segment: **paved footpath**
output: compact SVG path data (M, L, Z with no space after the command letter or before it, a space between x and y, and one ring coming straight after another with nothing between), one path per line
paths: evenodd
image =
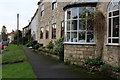
M25 47L23 47L25 51L28 58L28 60L31 64L33 68L33 69L38 77L39 78L79 78L79 75L70 71L70 67L66 65L65 65L62 63L57 63L53 61L48 60L50 59L45 58L46 56L43 57L43 54L42 56L39 54L37 54L30 49L29 49Z

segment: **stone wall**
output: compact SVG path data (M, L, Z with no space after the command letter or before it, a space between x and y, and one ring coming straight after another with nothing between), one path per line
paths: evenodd
M96 23L99 25L94 28L96 28L95 33L97 34L96 38L97 36L96 44L98 48L97 47L98 51L97 49L97 54L102 57L103 61L108 64L110 64L115 67L116 65L116 67L120 66L120 46L114 45L107 45L107 11L109 3L110 2L106 2L102 3L102 2L98 4L97 7L97 12L103 13L102 14L101 13L102 17L98 16L97 19L100 21ZM100 17L102 19L102 20L101 22Z
M76 44L64 44L64 62L70 62L72 64L80 65L84 60L89 59L94 59L95 58L96 50L96 46L94 45L90 45L80 44L82 45Z
M119 67L120 65L120 46L113 46L107 45L104 47L103 58L104 62L110 64L115 67L115 66Z
M64 21L64 14L63 7L67 4L69 3L65 2L58 2L57 7L56 9L52 10L52 2L41 2L38 6L38 14L39 12L38 18L39 16L38 25L39 25L38 29L37 33L38 31L38 41L39 43L45 45L43 46L47 45L51 40L55 41L54 40L61 38L61 22ZM52 39L52 24L55 23L56 23L56 39ZM47 39L45 38L46 34L46 26L50 27L49 28L49 38ZM44 28L43 37L43 39L40 39L40 28L44 27L42 28ZM44 16L41 16L41 13L40 15L41 11L41 6L44 5Z

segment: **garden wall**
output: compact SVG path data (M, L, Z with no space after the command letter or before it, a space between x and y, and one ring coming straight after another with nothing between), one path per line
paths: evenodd
M64 44L64 62L69 62L71 64L81 65L83 61L85 61L87 59L95 59L96 50L96 46L94 45L89 45L81 44L83 45L73 44Z

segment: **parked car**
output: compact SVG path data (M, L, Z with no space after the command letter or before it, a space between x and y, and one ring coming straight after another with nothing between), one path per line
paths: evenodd
M3 46L2 42L0 42L0 48L3 49L4 49L4 44Z
M0 42L0 48L3 49L7 47L8 46L8 42L7 41L4 41Z

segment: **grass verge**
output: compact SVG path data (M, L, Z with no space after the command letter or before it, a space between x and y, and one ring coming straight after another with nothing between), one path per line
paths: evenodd
M5 49L3 54L2 55L2 64L3 64L11 63L18 62L26 60L26 55L25 57L24 50L23 51L22 46L12 45L14 44L9 44L9 46Z
M5 79L3 78L36 78L36 76L32 70L32 69L31 65L27 62L23 62L23 63L14 64L2 66L2 76L3 80Z
M27 59L25 55L25 53L22 47L23 46L18 46L13 44L9 44L9 46L5 49L4 50L4 54L3 52L1 59L2 57L2 62L3 66L1 66L0 67L2 67L2 80L4 80L8 79L8 80L12 78L16 78L14 79L18 78L22 79L27 78L32 79L36 80L37 77L33 71L31 65L25 60ZM21 62L21 63L19 63L17 62ZM24 61L22 62L20 61Z

